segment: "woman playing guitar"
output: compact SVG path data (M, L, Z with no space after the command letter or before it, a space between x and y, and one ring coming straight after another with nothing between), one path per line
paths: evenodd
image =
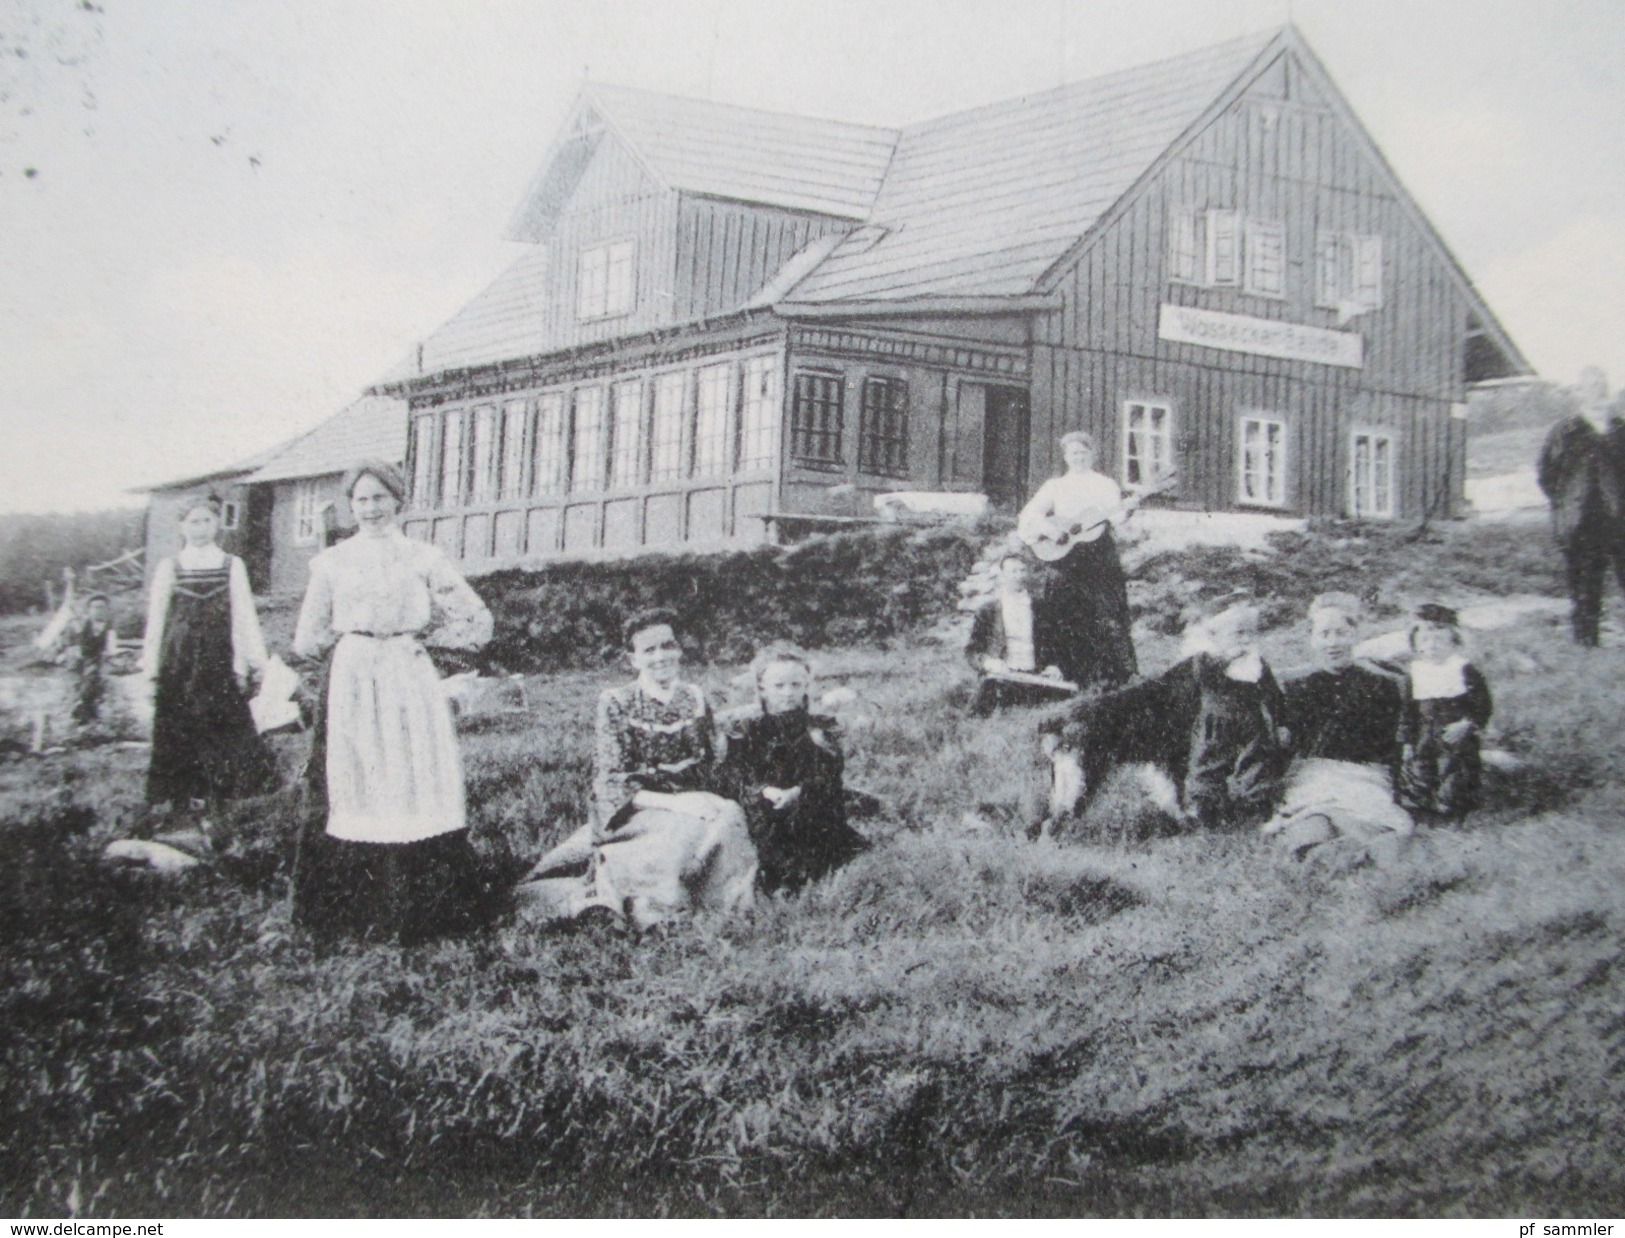
M1020 514L1017 533L1040 557L1053 562L1037 618L1046 628L1056 662L1064 677L1083 688L1091 685L1114 686L1131 678L1137 670L1125 578L1110 528L1126 509L1120 487L1109 477L1094 470L1095 444L1088 433L1071 431L1058 440L1068 471L1043 483Z

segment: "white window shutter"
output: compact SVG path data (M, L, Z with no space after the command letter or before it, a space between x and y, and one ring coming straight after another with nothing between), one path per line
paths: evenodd
M1207 237L1207 283L1217 286L1235 286L1240 282L1241 266L1240 215L1235 210L1209 210L1206 215Z
M1382 283L1382 239L1380 235L1360 235L1353 238L1354 246L1354 286L1351 298L1362 307L1373 309L1380 308L1383 302Z
M1284 296L1284 267L1285 233L1284 226L1281 222L1248 220L1245 231L1245 275L1244 290L1250 294L1275 297Z
M1169 276L1171 280L1189 283L1200 282L1204 276L1200 240L1199 217L1194 211L1179 211L1174 216L1170 233Z

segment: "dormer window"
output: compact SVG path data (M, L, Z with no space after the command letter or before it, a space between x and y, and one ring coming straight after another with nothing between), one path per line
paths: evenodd
M580 256L578 271L578 318L583 321L623 316L633 311L635 296L635 240L624 240L594 246L583 250Z

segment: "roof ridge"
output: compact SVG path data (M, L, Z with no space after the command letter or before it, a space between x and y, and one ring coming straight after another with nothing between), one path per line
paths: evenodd
M806 112L775 109L698 97L694 95L667 91L660 91L608 82L591 81L586 84L585 91L592 94L602 91L616 92L653 99L671 99L738 112L746 112L768 117L840 125L890 136L894 141L902 133L902 127L882 125L871 122L849 120Z
M1296 29L1289 22L1268 29L1197 47L1180 53L1111 70L1088 77L1074 79L1043 90L1011 96L921 120L902 127L904 135L912 135L936 126L957 122L985 113L1048 101L1081 87L1101 85L1119 77L1140 76L1150 71L1172 66L1179 62L1220 55L1250 46L1260 51L1284 32Z

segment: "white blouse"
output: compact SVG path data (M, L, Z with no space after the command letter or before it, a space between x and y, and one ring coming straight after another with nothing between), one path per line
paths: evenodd
M1465 675L1468 660L1464 655L1452 655L1437 663L1416 659L1410 663L1411 690L1413 698L1418 700L1435 699L1448 699L1463 696L1468 692Z
M267 662L267 651L243 561L216 546L195 547L185 546L173 557L163 559L155 570L150 591L148 612L139 667L144 676L155 678L160 670L164 629L175 583L177 566L192 571L213 570L229 564L229 590L234 673L239 675L263 669Z
M438 547L408 538L396 528L383 537L358 533L317 555L310 564L310 580L296 627L293 650L304 657L319 657L344 634L354 632L380 636L411 634L432 646L477 650L490 640L494 624L488 608Z
M1069 525L1117 506L1122 500L1122 491L1113 479L1097 471L1092 470L1082 473L1067 473L1044 482L1021 512L1018 521L1018 534L1029 537L1044 530L1051 519ZM1121 520L1121 515L1114 515L1113 525Z

